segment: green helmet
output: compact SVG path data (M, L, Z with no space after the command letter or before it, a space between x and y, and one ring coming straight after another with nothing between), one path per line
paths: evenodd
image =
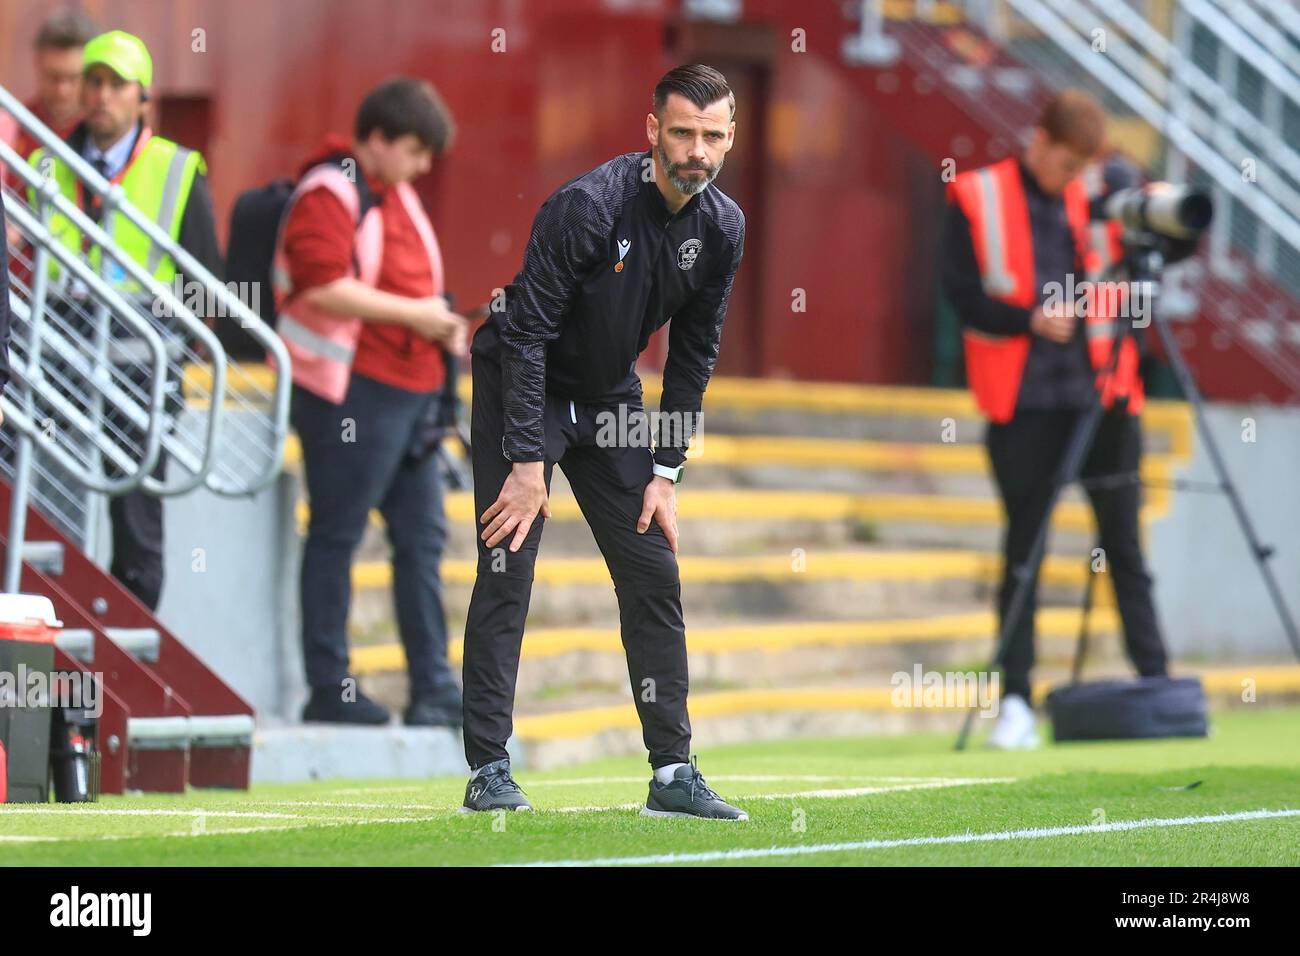
M83 51L83 73L95 64L102 64L110 68L125 80L138 82L147 89L151 84L153 68L151 56L144 42L134 35L119 30L115 30L98 35L88 42Z

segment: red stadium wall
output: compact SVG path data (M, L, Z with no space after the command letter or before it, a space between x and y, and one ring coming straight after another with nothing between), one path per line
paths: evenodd
M515 0L368 0L87 0L80 5L102 25L137 32L149 45L155 61L155 104L161 130L205 152L222 229L239 191L292 171L331 131L345 132L365 90L394 73L415 74L435 82L459 121L454 150L420 186L443 242L451 286L463 306L482 302L517 271L532 218L541 200L560 183L620 152L643 148L650 90L660 75L677 62L699 59L720 66L738 91L738 144L718 183L744 207L748 220L746 259L736 289L719 368L724 373L892 383L926 382L931 365L932 268L915 268L932 247L941 194L930 163L881 120L822 57L790 49L797 4L748 3L750 22L733 28L683 22L672 0ZM0 80L23 96L31 92L29 45L49 0L7 0L0 10ZM491 51L495 29L504 30L505 53ZM797 289L805 292L806 312L792 311Z

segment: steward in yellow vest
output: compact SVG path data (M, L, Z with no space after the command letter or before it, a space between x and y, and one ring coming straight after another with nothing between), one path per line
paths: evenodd
M153 65L141 40L117 30L91 40L84 52L82 100L86 118L68 135L67 144L110 182L121 187L128 201L216 275L222 270L211 199L206 180L206 165L201 154L154 134L142 116ZM107 225L113 240L152 276L171 287L177 275L177 264L124 215L114 215L104 224L99 197L86 189L66 163L43 147L31 154L28 161L54 180L62 194L102 225ZM52 209L50 225L52 233L68 250L85 253L86 261L112 286L132 299L148 293L115 261L102 262L99 248L87 242L73 221ZM56 281L64 281L61 267L51 256L50 277Z
M129 135L134 138L124 164L110 181L121 186L129 203L161 226L172 239L180 241L182 224L197 180L206 170L202 155L156 135L141 121ZM171 285L178 271L171 257L155 245L126 216L114 215L109 226L111 236L121 248L163 284ZM97 197L86 191L69 166L57 157L49 154L47 168L62 194L97 220L102 218ZM101 263L100 247L87 244L85 261L121 292L140 293L143 288L110 260L106 267ZM50 228L56 238L72 252L83 252L83 238L76 224L56 210L51 210ZM88 137L84 122L69 137L70 145L85 156ZM32 153L29 162L40 169L47 160L47 151L42 147ZM62 279L60 265L51 256L50 271L51 279Z
M65 142L107 181L121 187L130 203L156 223L203 266L220 278L221 262L203 156L153 134L143 117L152 77L152 60L143 42L128 33L112 31L94 38L84 48L81 98L84 118ZM158 608L163 580L163 512L161 500L139 488L109 500L113 542L111 573L151 611ZM123 215L114 213L107 221L97 194L85 188L68 164L46 149L37 149L28 160L56 182L61 193L107 230L127 255L160 282L172 286L179 279L176 262ZM163 330L169 362L169 414L180 414L180 364L186 356L173 322L162 318L151 293L111 257L103 257L69 218L51 209L51 230L60 243L79 254L112 287L141 306L141 314ZM142 338L120 336L121 324L116 322L109 357L140 387L147 381L149 353ZM50 277L63 288L60 303L74 303L91 295L83 283L71 281L57 262L51 262ZM139 429L116 407L108 409L109 426L122 443L138 443ZM86 316L93 314L93 302L69 308L64 320L82 335L89 333ZM164 478L166 455L160 457L153 477ZM185 294L177 295L185 304L212 299Z

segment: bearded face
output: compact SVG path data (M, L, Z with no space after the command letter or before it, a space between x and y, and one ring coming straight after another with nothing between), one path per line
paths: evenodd
M701 192L715 179L722 169L725 159L721 160L715 165L711 166L706 163L696 163L688 161L676 163L670 161L661 143L656 149L658 162L665 175L674 188L686 195L692 196Z

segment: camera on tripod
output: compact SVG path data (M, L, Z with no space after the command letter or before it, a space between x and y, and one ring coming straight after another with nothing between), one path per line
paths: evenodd
M1196 240L1209 225L1213 216L1213 204L1209 193L1200 187L1162 182L1153 182L1142 186L1118 189L1099 197L1092 205L1092 218L1119 222L1130 232L1176 240Z

